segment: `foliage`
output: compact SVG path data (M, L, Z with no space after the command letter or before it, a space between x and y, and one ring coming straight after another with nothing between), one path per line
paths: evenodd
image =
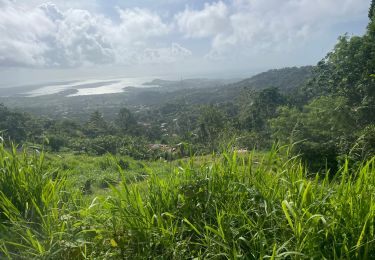
M70 203L71 197L70 193L66 189L66 182L64 176L60 174L55 170L44 167L44 155L34 151L30 156L26 150L19 154L15 146L8 152L1 144L0 149L0 217L0 256L3 258L27 259L34 258L62 258L64 255L69 258L73 258L77 255L75 246L70 246L66 244L66 237L75 237L75 230L70 226L69 215L64 215L72 210ZM65 248L60 247L65 244ZM78 199L75 203L79 203Z
M57 152L65 145L65 139L63 137L56 135L51 135L47 137L48 143L48 145L51 149L52 151Z
M308 164L314 169L328 167L335 171L338 165L349 153L351 159L355 162L371 157L374 153L374 144L371 140L371 127L375 122L375 80L373 76L375 69L375 23L372 19L374 4L373 0L369 12L371 20L365 35L349 37L347 35L340 37L338 42L333 51L328 54L316 67L311 78L302 91L306 96L304 104L296 104L295 108L281 108L279 117L271 120L273 131L273 136L283 142L290 141L301 141L296 147L296 153L302 153ZM326 161L325 165L321 164Z
M370 19L372 20L375 14L375 4L374 0L372 0L371 3L371 5L369 11L369 19Z
M83 195L84 191L77 190L74 176L68 173L87 163L87 167L92 164L89 160L99 161L94 167L114 170L117 162L109 157L79 159L74 163L74 156L58 161L68 163L69 168L63 174L61 166L58 174L49 166L43 162L45 156L26 152L8 151L0 147L2 155L0 163L1 177L0 207L1 211L0 236L0 257L13 259L127 259L163 258L174 259L211 258L246 259L277 258L370 259L375 257L374 237L375 197L375 158L349 169L347 161L330 180L327 174L311 176L297 157L292 157L286 148L274 149L263 155L252 153L240 156L235 153L224 152L219 156L195 158L180 161L170 167L162 167L162 172L156 172L157 166L146 170L147 175L133 183L127 171L117 167L117 175L122 176L118 185L107 178L102 179L109 185L98 186L108 190L103 196L97 191L91 195ZM136 167L136 163L131 161L130 168ZM25 181L27 175L30 185Z
M10 139L17 142L20 142L25 140L27 136L27 133L25 129L29 119L25 114L13 111L8 110L4 105L0 104L0 129L2 130L2 134L5 139Z
M354 146L350 152L350 156L354 162L359 160L359 158L363 158L367 159L374 155L375 153L375 125L369 125L364 128L365 129L359 131L357 135L358 137L356 141Z
M254 90L262 90L267 88L274 87L279 89L283 92L289 92L294 89L298 88L302 85L312 76L313 66L304 66L299 68L295 67L277 69L273 69L256 75L252 77L233 84L233 85L242 87L243 88L250 88Z
M275 138L282 143L287 143L291 144L298 142L294 147L296 154L301 153L307 164L314 170L323 169L327 167L336 170L338 165L338 158L340 154L348 154L351 148L353 140L349 139L355 128L355 123L346 99L341 97L334 98L334 97L323 96L304 106L302 112L295 108L283 107L279 108L279 117L270 120L273 136Z
M62 99L66 108L56 113L65 117L53 119L33 116L0 105L0 128L2 139L0 146L0 258L17 259L207 259L371 259L375 258L375 156L375 35L374 4L373 0L369 12L370 22L364 36L342 36L333 50L314 68L308 67L273 70L226 87L216 86L206 80L193 80L194 89L186 87L189 81L174 82L156 81L169 87L147 90L136 90L116 96ZM45 110L50 112L51 100L41 98ZM42 145L54 153L45 155L36 148ZM249 152L245 149L263 149L269 152ZM20 142L24 147L13 146L11 141ZM272 146L273 141L290 146ZM197 89L198 84L208 84L207 88ZM124 100L132 105L128 108L123 107ZM37 146L25 147L28 142Z
M129 109L125 108L121 108L119 112L118 119L116 120L116 124L118 125L122 132L127 133L134 133L137 127L137 122L135 118Z
M224 114L218 109L213 106L202 107L202 111L198 120L199 128L199 136L202 142L206 143L212 147L216 147L217 142L220 134L225 127L225 121Z
M277 107L285 103L285 98L279 93L279 89L275 88L267 88L263 90L258 92L252 91L244 91L241 102L241 110L239 114L239 119L241 126L245 129L260 132L268 130L267 120L275 116Z
M286 144L297 142L293 151L296 155L301 153L307 165L316 171L329 167L333 172L349 155L353 163L372 157L374 149L371 137L371 126L375 124L375 22L371 19L364 36L341 36L333 50L314 67L287 68L265 72L239 82L201 79L174 81L155 80L149 84L160 84L160 87L140 88L130 88L124 93L109 96L67 97L13 98L8 102L13 106L21 104L29 111L52 115L41 111L57 111L53 118L37 117L0 106L0 128L3 138L22 143L45 145L46 149L54 151L73 151L79 153L102 155L106 153L128 155L138 159L176 158L183 155L175 152L181 143L186 143L192 151L202 154L206 154L220 150L222 145L231 142L237 147L251 149L255 147L269 150L274 140ZM374 6L373 0L368 14L372 18ZM149 149L161 145L165 145L163 149Z

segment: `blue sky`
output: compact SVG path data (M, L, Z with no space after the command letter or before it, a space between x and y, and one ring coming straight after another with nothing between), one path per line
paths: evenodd
M287 66L315 64L333 47L339 35L346 33L350 35L362 35L368 22L367 13L370 0L224 0L220 1L188 0L94 0L90 1L74 0L54 0L50 1L38 0L0 0L0 86L24 84L22 81L32 82L94 77L172 75L179 77L200 76L245 77L259 71Z

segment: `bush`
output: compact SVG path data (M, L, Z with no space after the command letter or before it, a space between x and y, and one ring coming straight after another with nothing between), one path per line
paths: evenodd
M48 145L51 149L52 151L57 152L64 146L66 142L64 137L59 136L55 135L51 135L47 137L48 141Z

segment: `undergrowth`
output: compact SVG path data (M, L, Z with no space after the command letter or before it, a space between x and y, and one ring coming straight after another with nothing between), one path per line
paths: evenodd
M69 172L79 165L62 169L44 162L44 155L37 152L10 150L0 146L0 258L21 259L242 259L375 259L374 228L375 204L375 157L353 169L347 161L337 173L309 173L298 157L291 157L287 147L275 148L261 156L254 152L241 156L231 152L225 152L206 159L192 157L164 168L164 173L143 166L129 174L130 170L119 162L118 158L107 156L101 167L110 168L115 163L118 181L109 183L105 193L86 195L69 180ZM134 175L138 170L145 174L135 181Z

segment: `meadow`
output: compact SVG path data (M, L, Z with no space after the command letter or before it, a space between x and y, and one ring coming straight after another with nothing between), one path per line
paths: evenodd
M298 156L291 156L289 146L275 147L267 153L251 152L244 154L237 154L229 149L208 156L187 158L169 162L163 160L151 162L107 155L92 157L86 155L58 154L48 154L30 149L8 149L0 146L0 258L5 259L305 259L370 259L375 257L374 241L375 189L375 158L362 163L354 168L345 162L337 173L323 172L317 173L309 172Z

